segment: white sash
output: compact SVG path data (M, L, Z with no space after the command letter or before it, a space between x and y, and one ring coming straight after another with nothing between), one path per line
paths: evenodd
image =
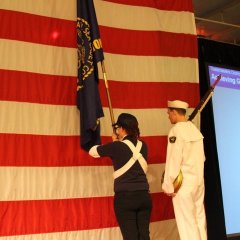
M131 141L127 140L123 140L122 142L126 144L131 150L133 154L133 155L126 164L119 169L114 172L113 175L114 179L118 178L131 168L136 161L139 161L140 164L145 174L146 174L147 170L147 163L146 161L140 152L142 146L142 142L140 141L138 141L136 147L134 145Z

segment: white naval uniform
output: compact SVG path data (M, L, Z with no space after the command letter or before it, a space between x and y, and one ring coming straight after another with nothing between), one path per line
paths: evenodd
M206 225L206 220L204 204L204 195L205 191L204 182L204 163L205 159L203 143L203 137L201 133L191 121L179 122L174 125L170 131L168 137L167 155L164 180L162 187L166 193L174 193L173 182L181 170L183 175L183 182L181 188L173 199L174 212L181 240L207 240Z

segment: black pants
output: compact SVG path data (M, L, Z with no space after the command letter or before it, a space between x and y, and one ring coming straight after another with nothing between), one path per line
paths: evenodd
M123 192L115 193L114 200L114 208L117 220L124 240L150 240L150 234L149 230L150 218L152 208L152 204L151 197L148 191L134 191L132 192Z

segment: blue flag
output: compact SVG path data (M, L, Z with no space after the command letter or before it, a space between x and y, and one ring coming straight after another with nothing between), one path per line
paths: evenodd
M89 150L94 145L101 144L100 133L100 123L99 119L104 116L100 97L98 87L98 81L99 83L97 63L104 60L103 52L95 10L94 7L93 0L77 0L77 33L78 55L78 71L77 94L77 105L80 111L80 123L81 135L80 140L82 149Z

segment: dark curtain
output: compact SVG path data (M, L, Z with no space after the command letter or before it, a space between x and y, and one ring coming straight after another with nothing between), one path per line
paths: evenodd
M220 176L217 152L215 135L213 115L211 100L209 102L203 110L201 116L201 130L204 136L204 144L206 157L205 168L205 183L206 187L205 202L207 220L208 240L223 240L227 239L226 234L221 187ZM205 94L209 87L209 84L207 74L206 62L217 64L221 64L234 67L240 67L240 47L236 45L223 43L200 38L198 39L199 57L200 90L201 97Z

